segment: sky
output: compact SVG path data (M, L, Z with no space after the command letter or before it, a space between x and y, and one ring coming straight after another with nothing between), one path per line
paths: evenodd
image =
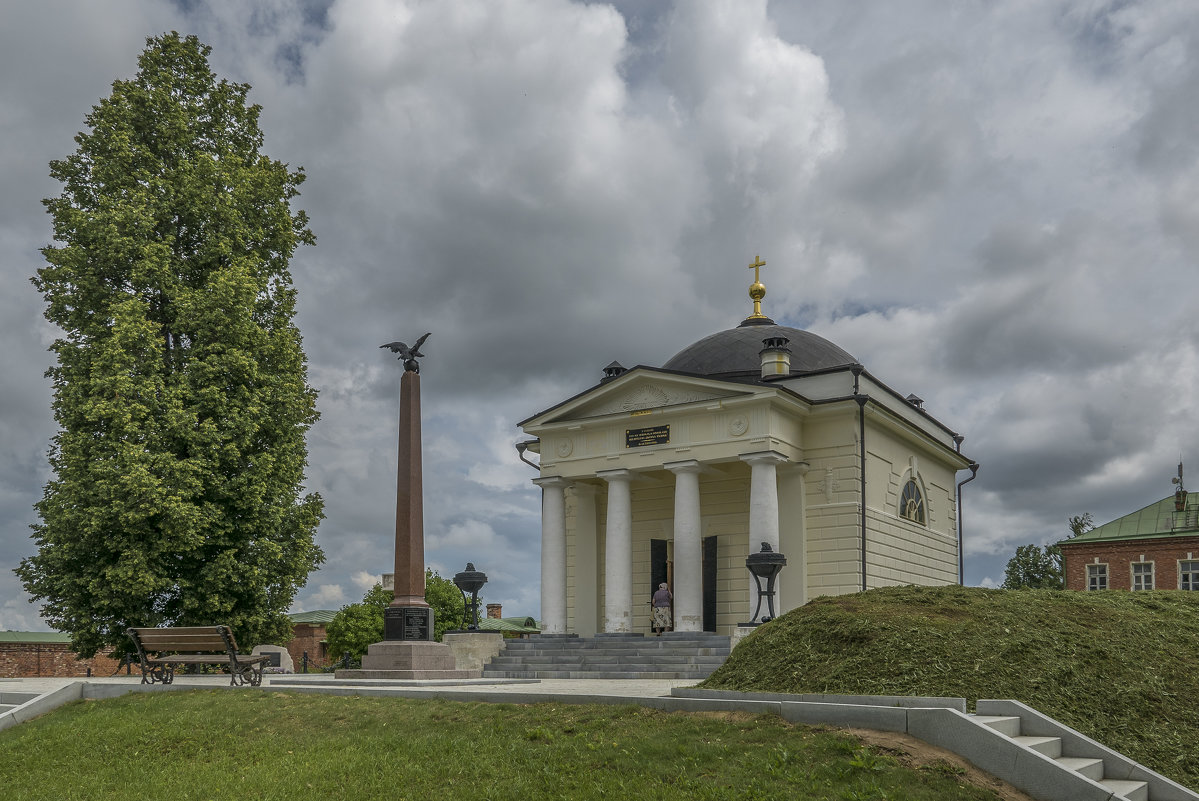
M918 394L931 414L966 437L962 450L982 466L964 492L965 583L995 587L1017 545L1060 540L1074 514L1106 522L1169 495L1179 456L1199 469L1199 323L1195 287L1199 227L1199 8L1184 0L962 0L628 2L325 0L54 1L0 3L0 630L47 629L11 569L35 550L29 527L49 474L51 327L31 281L52 234L41 200L59 193L47 163L70 154L90 108L133 72L146 38L172 30L200 36L220 77L251 84L250 100L262 106L263 153L308 173L294 207L306 209L318 241L292 258L300 327L322 418L309 432L308 488L324 496L326 517L317 534L327 560L298 595L292 610L333 609L357 600L392 562L399 363L378 344L431 332L422 366L426 559L444 576L472 562L491 579L481 595L511 614L539 615L539 492L515 450L516 422L596 384L609 361L657 367L691 342L737 324L749 312L747 263L763 257L764 311L780 323L810 330L840 345L901 395Z

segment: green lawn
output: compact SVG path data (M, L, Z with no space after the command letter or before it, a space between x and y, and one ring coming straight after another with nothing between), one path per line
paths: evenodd
M991 792L964 783L961 769L942 761L914 767L903 755L866 746L851 736L789 724L774 716L661 712L634 707L541 704L532 706L242 691L199 690L127 695L113 700L76 702L38 719L0 733L0 792L9 800L192 799L459 799L463 801L565 799L993 799Z
M704 683L706 687L750 691L851 693L966 697L971 703L981 698L1018 699L1188 787L1199 788L1199 592L1129 592L1011 591L953 587L895 587L842 596L820 598L765 625L740 644L728 661Z

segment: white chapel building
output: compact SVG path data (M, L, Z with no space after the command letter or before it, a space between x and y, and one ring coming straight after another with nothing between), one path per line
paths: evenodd
M941 585L959 581L960 553L956 505L957 473L978 467L959 451L963 438L928 414L914 395L904 397L875 378L849 353L813 333L777 324L760 310L765 291L754 262L753 313L735 328L718 332L684 348L660 367L610 365L599 384L518 424L532 438L517 447L539 454L542 497L541 599L542 633L591 636L599 632L650 632L650 596L663 580L673 591L675 630L729 633L753 614L755 595L745 560L765 542L788 559L777 583L776 609L780 614L817 597L897 584Z

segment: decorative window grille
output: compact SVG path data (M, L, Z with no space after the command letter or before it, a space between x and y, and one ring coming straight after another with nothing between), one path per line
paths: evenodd
M1131 563L1131 589L1135 591L1138 590L1154 590L1154 566L1152 562Z
M900 498L898 511L900 516L913 522L924 525L926 521L925 508L925 501L914 477L907 482Z
M1108 589L1108 565L1104 564L1091 564L1087 566L1087 590L1092 591L1104 590Z

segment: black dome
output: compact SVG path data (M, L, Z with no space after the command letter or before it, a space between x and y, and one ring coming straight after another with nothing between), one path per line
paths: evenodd
M699 375L718 377L755 377L761 374L761 352L764 338L786 337L791 354L791 370L793 374L849 365L857 363L854 357L833 343L815 334L791 327L778 325L767 317L761 322L752 322L748 320L738 327L713 334L683 349L664 364L663 369Z

